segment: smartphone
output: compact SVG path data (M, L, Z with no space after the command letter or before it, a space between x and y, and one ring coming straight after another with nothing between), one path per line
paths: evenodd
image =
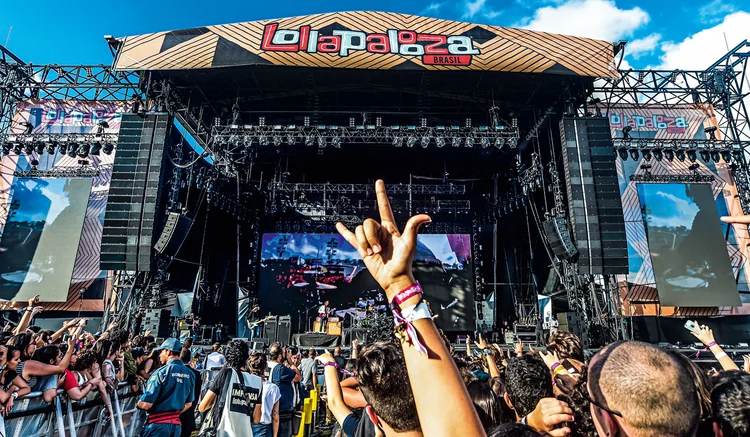
M71 336L68 334L64 334L63 337L63 342L66 343L68 342Z
M698 323L692 320L687 320L684 326L687 330L688 330L692 332L697 333L699 332Z

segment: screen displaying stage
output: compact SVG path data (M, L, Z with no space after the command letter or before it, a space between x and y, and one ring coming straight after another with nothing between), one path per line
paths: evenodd
M369 305L382 308L387 302L383 291L367 270L357 251L339 234L264 234L262 242L259 295L262 314L290 315L296 328L301 317L303 330L316 315L319 303L326 300L330 301L330 306L345 317L356 317L358 307ZM437 316L436 325L446 331L473 331L474 324L473 296L474 292L473 271L470 236L466 234L424 234L418 236L418 247L414 262L414 275L422 285L433 312Z
M670 184L642 184L638 186L650 252L661 305L693 307L716 306L740 306L740 299L735 278L733 274L711 184Z
M93 179L56 179L16 178L13 184L8 217L0 239L0 300L25 301L38 294L44 302L63 302L67 299Z

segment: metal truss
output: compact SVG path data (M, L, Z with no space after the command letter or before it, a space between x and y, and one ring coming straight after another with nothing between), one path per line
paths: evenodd
M101 174L101 170L104 166L97 168L86 167L82 166L77 168L71 167L60 167L49 170L17 170L13 173L15 177L32 178L90 178L99 177Z
M483 126L476 127L442 126L429 127L423 126L388 126L366 125L346 127L331 125L299 126L295 125L230 125L230 126L213 126L212 140L215 150L221 149L234 151L239 148L255 145L266 146L297 145L316 146L320 149L330 146L338 149L343 144L361 143L368 144L390 144L396 147L413 147L418 145L424 148L449 146L472 148L476 147L501 149L506 145L514 149L518 143L519 135L517 126L508 127L500 126L493 127Z
M750 140L750 121L746 101L750 91L750 79L748 75L748 64L750 57L750 42L745 40L704 71L662 70L622 70L615 78L602 78L595 82L593 92L601 101L596 104L597 111L601 110L600 103L608 112L618 105L626 105L640 107L659 107L672 108L676 106L691 107L705 109L707 105L712 105L715 111L722 138L737 142Z
M0 132L6 132L10 125L17 103L31 99L38 99L62 101L70 100L93 101L121 101L142 100L143 93L139 88L140 74L132 71L116 71L105 65L37 65L27 64L0 44Z
M62 144L73 143L92 143L96 142L116 144L120 135L111 133L44 133L18 134L0 133L0 143L41 144L45 145L58 143Z
M359 212L375 211L378 207L376 200L353 200L336 198L311 202L299 200L284 200L280 202L282 209L291 209L303 214L311 216L320 216L327 215L327 211L335 211L340 214L355 214ZM466 213L471 212L471 202L467 200L390 200L391 206L394 211L414 211L418 213L453 213L457 212ZM277 212L272 209L271 213Z
M618 138L613 138L613 142L616 148L623 147L627 148L650 149L660 148L677 150L682 149L686 151L689 150L713 149L720 150L738 151L750 145L750 141L715 140L707 139L656 139L634 138L630 139Z
M710 183L714 182L715 178L713 175L691 174L669 174L659 175L648 173L643 174L635 174L630 176L630 181L641 183Z
M340 195L355 194L375 195L375 189L373 185L369 184L320 184L300 183L272 182L269 186L269 190L281 193L304 193L308 194L315 193L342 194ZM388 195L411 194L438 195L462 195L466 193L466 186L449 183L444 185L430 184L397 184L389 185L388 190Z

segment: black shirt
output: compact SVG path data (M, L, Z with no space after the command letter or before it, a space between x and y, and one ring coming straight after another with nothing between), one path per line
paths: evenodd
M334 359L340 370L344 370L347 360L343 357L339 355L335 355L334 358Z
M195 411L200 395L202 383L201 375L195 369L188 367L193 374L195 379L194 401L189 409L184 412L180 415L180 420L182 427L181 436L189 436L193 433L191 432L197 429L195 421Z

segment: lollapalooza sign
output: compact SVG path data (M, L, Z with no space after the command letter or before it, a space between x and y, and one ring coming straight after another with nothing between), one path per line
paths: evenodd
M402 30L390 29L383 33L369 33L351 30L333 30L331 35L320 35L320 32L307 24L296 29L278 29L278 23L270 23L265 26L261 43L261 49L268 52L311 53L319 53L336 54L344 58L356 50L376 54L395 54L422 58L422 63L426 65L450 65L467 66L471 64L472 56L480 54L479 49L475 47L471 38L467 36L431 34L421 33L411 30Z

